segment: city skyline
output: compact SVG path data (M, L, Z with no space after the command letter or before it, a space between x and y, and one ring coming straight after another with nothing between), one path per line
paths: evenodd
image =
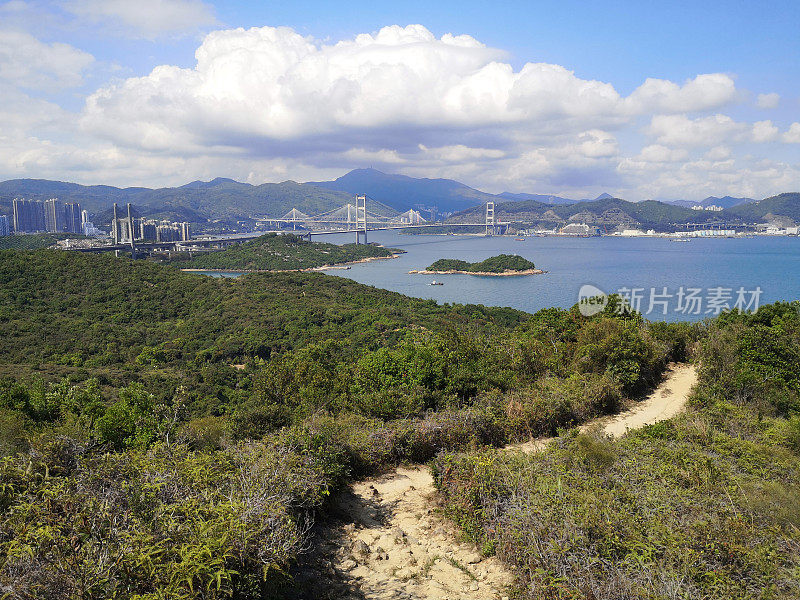
M66 3L13 1L0 3L0 79L5 106L0 117L5 143L0 153L0 179L32 177L92 184L166 186L222 176L253 183L331 179L362 166L418 177L445 177L494 193L505 191L592 197L603 191L632 200L733 195L759 198L800 188L800 42L794 32L799 10L790 2L727 9L725 2L632 7L622 2L591 9L578 3L510 3L490 8L475 2L428 7L414 1L401 6L357 3L345 9L318 2L265 8L238 2L213 4L192 0L147 0L143 11L124 3L75 0Z

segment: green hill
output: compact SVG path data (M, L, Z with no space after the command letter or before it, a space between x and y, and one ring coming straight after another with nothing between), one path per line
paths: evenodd
M497 196L477 190L457 181L446 179L415 178L396 174L387 174L374 169L356 169L333 181L325 182L311 182L310 185L352 194L362 193L387 204L400 211L404 211L417 205L437 206L440 213L463 209L488 200L497 200Z
M739 204L719 212L709 211L696 211L686 207L658 201L629 202L618 198L603 198L591 201L583 201L567 205L552 205L533 200L497 203L495 207L496 218L503 221L532 224L540 224L551 227L573 221L583 222L608 229L621 225L634 225L638 227L660 231L680 228L688 223L698 223L705 224L724 223L731 226L745 226L763 222L773 215L788 217L800 223L800 193L785 193L756 202ZM468 222L483 223L485 218L485 205L479 205L452 215L448 220L452 222Z
M758 201L753 203L737 205L725 211L725 214L735 215L743 220L747 222L763 222L768 215L784 216L792 219L796 222L800 222L800 193L785 193Z
M390 250L378 246L354 243L341 245L327 243L309 242L296 235L272 233L248 242L232 246L224 250L199 256L184 264L186 267L203 269L246 270L294 270L328 266L370 258L388 257L393 254Z
M607 228L628 224L660 230L690 222L704 222L718 219L718 213L707 213L656 201L630 202L616 198L603 198L598 200L578 202L566 205L552 205L533 200L497 203L495 207L496 216L499 220L533 224L540 223L552 226L569 222L571 218L578 221ZM452 222L484 222L486 208L482 205L452 215L448 220Z
M57 241L68 239L77 239L84 238L83 235L67 233L43 233L39 234L16 235L4 236L0 236L0 250L14 249L15 250L34 250L46 248L55 245Z
M460 271L472 273L494 273L517 272L532 270L536 268L534 263L520 256L516 255L501 254L496 256L491 257L479 262L471 263L458 259L439 259L425 269L428 271Z
M118 188L111 186L85 186L72 183L26 179L0 182L0 212L10 213L11 202L15 196L41 200L56 197L65 202L80 202L84 208L95 214L109 210L113 203L133 203L144 216L174 215L179 218L182 214L194 222L209 219L263 216L280 217L294 207L307 214L318 214L354 201L352 195L289 181L281 183L268 183L256 186L222 178L207 182L194 182L181 187L152 189L146 188Z

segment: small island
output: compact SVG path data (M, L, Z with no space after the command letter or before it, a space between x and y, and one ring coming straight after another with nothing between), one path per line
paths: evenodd
M546 271L536 268L534 263L518 255L501 254L491 257L479 262L472 263L458 259L439 259L425 269L408 271L412 274L464 274L486 276L515 276L541 274Z
M253 272L264 271L293 271L316 270L341 267L348 264L393 258L399 251L369 244L350 244L338 245L329 243L311 242L293 234L280 234L270 233L245 243L235 245L223 250L197 256L181 265L185 271L208 271L212 270Z

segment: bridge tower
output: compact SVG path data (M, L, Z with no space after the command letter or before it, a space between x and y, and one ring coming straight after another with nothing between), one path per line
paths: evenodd
M134 220L132 214L132 207L131 203L127 203L127 220L128 224L130 241L131 249L131 257L135 260L137 256L136 253L135 239Z
M361 243L361 237L363 234L363 243L368 244L367 233L367 223L366 200L366 195L356 195L356 201L355 218L356 224L356 242L357 244Z
M494 235L495 231L495 203L492 201L488 201L486 205L486 217L485 221L486 229L486 236Z

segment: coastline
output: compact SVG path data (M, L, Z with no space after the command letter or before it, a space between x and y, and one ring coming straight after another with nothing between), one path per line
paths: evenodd
M399 253L393 253L389 256L371 257L330 265L293 269L250 269L228 268L185 268L179 269L183 272L204 273L202 272L223 273L275 273L298 272L312 272L336 269L346 269L351 265L371 262L379 260L385 260L397 258Z
M483 276L493 276L498 277L519 276L543 274L548 272L540 269L529 269L521 271L487 272L483 271L477 272L458 270L437 271L419 270L415 269L407 272L410 274L442 275L461 274Z

